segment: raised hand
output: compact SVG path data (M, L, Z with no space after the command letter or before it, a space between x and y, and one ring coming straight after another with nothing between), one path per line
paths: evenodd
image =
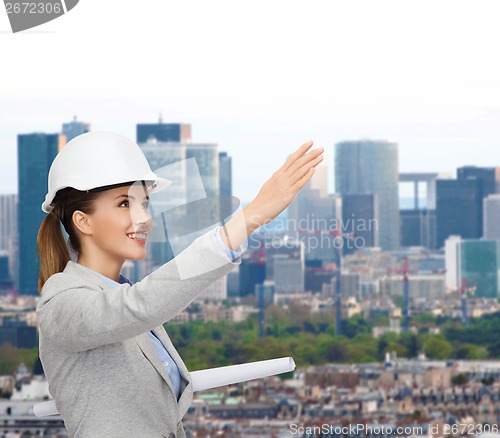
M236 215L231 218L224 227L224 233L220 233L227 246L236 250L254 230L276 218L294 199L298 193L313 176L315 167L322 161L324 148L318 148L306 153L314 143L310 140L305 143L291 155L279 169L264 184L255 198Z
M315 168L323 159L324 148L318 148L313 150L306 154L313 144L311 140L305 143L291 155L286 161L265 183L252 203L254 203L253 210L255 216L255 220L259 221L260 225L270 222L289 206L298 193L313 176Z

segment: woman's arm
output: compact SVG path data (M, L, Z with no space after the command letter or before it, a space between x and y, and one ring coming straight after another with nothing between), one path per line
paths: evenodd
M259 227L270 222L289 206L298 193L310 179L313 175L315 166L322 161L324 148L315 149L305 154L312 145L312 140L305 143L288 158L281 168L277 170L263 186L256 197L225 224L221 236L228 248L236 249Z

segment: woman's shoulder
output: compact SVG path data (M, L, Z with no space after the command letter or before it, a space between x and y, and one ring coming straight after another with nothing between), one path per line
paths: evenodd
M41 298L39 301L39 307L57 295L68 290L79 289L93 289L100 290L99 286L96 285L94 281L89 281L88 276L83 275L74 267L75 263L70 261L69 261L65 268L62 272L55 273L48 278L41 290Z

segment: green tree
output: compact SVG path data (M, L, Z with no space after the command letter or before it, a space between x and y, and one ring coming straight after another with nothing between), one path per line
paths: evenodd
M453 349L451 344L445 339L439 335L435 335L428 338L424 345L424 349L425 353L429 358L436 359L450 359L451 355Z

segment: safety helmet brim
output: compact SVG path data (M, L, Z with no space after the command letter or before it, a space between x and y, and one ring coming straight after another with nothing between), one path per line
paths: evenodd
M68 187L72 187L83 192L87 190L93 192L108 190L122 186L132 185L135 181L129 181L127 182L117 183L99 187L87 186L82 186L74 187L71 185L67 185L59 187L47 194L45 200L42 205L42 210L46 213L50 213L54 208L52 203L58 191ZM148 182L151 184L146 184L148 194L156 193L165 189L171 185L172 181L165 178L158 177L155 173L151 173L136 181L142 181Z

